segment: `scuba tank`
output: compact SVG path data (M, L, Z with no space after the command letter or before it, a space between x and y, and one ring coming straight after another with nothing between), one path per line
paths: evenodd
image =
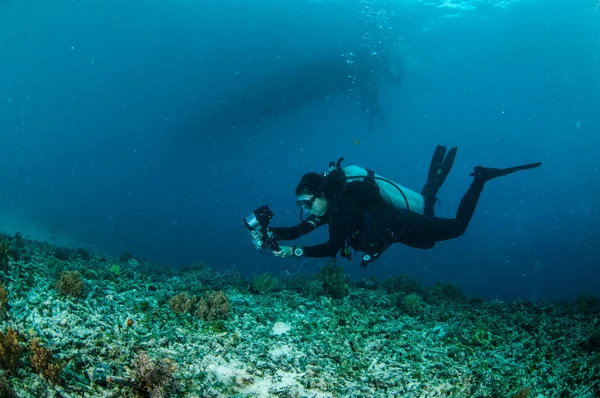
M335 192L339 197L343 192L348 181L363 181L366 179L373 179L376 183L380 190L381 196L396 208L401 209L408 210L422 215L424 208L424 198L420 194L375 173L371 170L360 167L361 166L352 165L341 168L342 157L335 163L330 161L329 168L329 172L325 173L327 190L332 197Z

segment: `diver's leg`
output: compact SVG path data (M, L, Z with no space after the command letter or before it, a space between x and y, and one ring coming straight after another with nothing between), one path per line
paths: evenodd
M436 241L441 241L455 238L464 234L472 218L485 183L492 179L519 171L535 168L540 166L541 162L503 169L488 168L477 166L471 174L474 178L469 188L461 200L455 219L439 218L434 218L428 229L431 234L430 238Z
M461 200L455 218L449 218L433 217L430 224L427 229L429 239L437 242L456 238L464 234L469 224L478 203L479 198L484 186L485 181L476 178L471 184L469 188Z
M423 188L421 194L424 199L424 215L432 217L434 214L434 206L437 200L436 196L440 188L446 179L451 169L455 159L457 151L457 147L451 148L446 155L446 147L439 145L436 148L432 157L428 174L427 182Z

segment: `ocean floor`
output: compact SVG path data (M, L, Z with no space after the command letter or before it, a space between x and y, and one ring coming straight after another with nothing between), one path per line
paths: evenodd
M201 263L177 272L165 265L146 263L126 254L112 259L81 249L68 249L24 239L18 235L0 237L0 397L429 397L600 397L600 298L583 296L568 302L492 302L466 296L451 282L427 286L404 274L384 280L350 281L335 263L327 264L317 275L297 275L284 280L268 274L245 277L233 270L220 270Z

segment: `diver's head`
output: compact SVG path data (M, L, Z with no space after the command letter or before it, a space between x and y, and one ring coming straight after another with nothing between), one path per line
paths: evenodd
M327 211L327 201L325 198L325 192L326 182L325 178L322 174L311 172L304 175L296 188L297 204L302 211L303 212L309 215L314 215L321 218Z

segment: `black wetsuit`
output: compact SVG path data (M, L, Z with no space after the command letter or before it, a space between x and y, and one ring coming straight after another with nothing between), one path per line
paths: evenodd
M340 200L336 203L328 203L328 210L325 216L320 218L313 216L293 227L273 227L272 231L277 239L287 241L296 239L325 224L329 224L329 241L322 244L303 247L305 257L335 257L340 249L347 247L369 254L379 254L393 243L401 243L412 247L426 249L432 248L436 242L452 239L464 234L475 210L479 197L485 181L475 178L470 187L462 199L455 218L443 218L418 214L407 210L395 208L381 196L379 188L374 181L358 182L349 182Z

